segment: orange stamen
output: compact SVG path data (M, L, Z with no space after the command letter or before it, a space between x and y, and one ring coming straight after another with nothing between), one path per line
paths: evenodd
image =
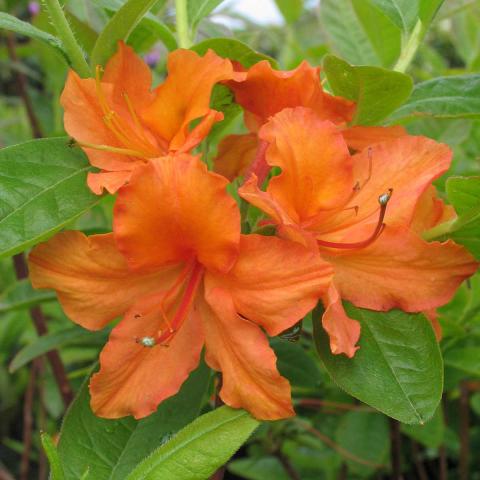
M387 206L393 192L393 189L390 188L387 192L379 196L378 200L380 205L379 219L375 228L371 236L363 241L348 243L343 243L331 242L317 239L317 244L322 247L338 249L355 249L364 248L373 243L380 235L383 231L386 225L383 222L385 215Z

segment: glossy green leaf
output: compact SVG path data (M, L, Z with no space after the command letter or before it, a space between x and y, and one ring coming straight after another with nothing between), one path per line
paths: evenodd
M480 177L474 176L476 177L449 177L446 183L446 189L449 202L453 205L458 215L462 215L468 212L473 208L480 209Z
M209 15L213 10L221 4L225 0L187 0L188 14L188 19L190 26L194 29L198 26L199 22L205 17Z
M442 409L439 407L431 419L423 425L409 425L401 424L401 431L406 435L428 448L437 448L441 446L444 440L445 430Z
M350 99L357 103L357 108L353 123L363 125L370 125L378 123L394 111L407 100L411 93L413 86L412 79L407 75L378 67L358 66L352 66L343 60L332 55L327 55L324 60L324 67L327 78L334 94Z
M441 118L480 118L480 74L469 74L435 78L415 85L410 99L392 115L391 120L394 121L401 119L420 117L427 116Z
M267 55L254 51L247 45L235 39L229 38L216 38L204 40L190 48L202 56L210 49L216 52L219 56L240 62L244 67L248 68L262 60L268 60L273 67L278 67L277 62Z
M205 480L229 459L249 437L259 424L248 412L223 406L198 418L182 430L148 457L128 476L126 480Z
M401 31L392 21L369 2L362 0L322 0L320 8L320 19L332 51L340 55L352 64L391 67L396 61L400 54L401 40Z
M61 54L68 64L69 60L61 41L56 37L44 31L39 29L32 25L4 12L0 12L0 30L3 29L17 33L43 42L54 48L57 52Z
M371 475L374 471L382 467L388 462L389 448L389 428L387 418L384 416L376 413L351 411L347 413L343 416L339 426L336 431L335 440L342 448L360 459L371 464L369 465L345 458L350 473L364 476Z
M467 346L469 347L454 348L447 350L444 354L444 359L445 365L455 368L475 377L480 377L480 347L472 346Z
M86 184L86 178L88 171L92 170L84 153L78 148L69 147L69 138L52 138L31 141L21 144L5 148L0 151L0 257L11 255L20 252L52 235L89 209L99 201L99 197L91 193Z
M49 435L45 433L41 433L41 441L43 449L45 452L49 461L51 473L50 480L66 480L64 473L63 468L60 461L57 449L52 439Z
M99 335L98 331L94 333L83 329L79 327L74 327L41 336L20 350L13 359L9 367L10 374L14 372L34 359L52 350L65 345L94 338ZM100 334L102 338L104 336Z
M419 4L418 13L420 20L425 24L430 23L444 2L446 0L419 0Z
M431 418L440 402L443 385L443 366L440 351L431 324L423 314L409 314L396 310L385 313L356 308L346 304L348 314L359 321L361 325L360 348L352 360L342 355L333 355L330 351L328 336L319 323L314 321L314 332L317 349L326 369L338 386L361 401L402 422L410 424L423 424Z
M109 58L114 54L117 49L117 44L119 40L126 40L135 27L149 10L158 0L128 0L113 16L103 30L97 40L91 55L91 64L94 68L97 65L104 65Z
M293 23L297 21L300 17L302 13L304 4L303 0L274 0L277 6L284 18L287 23Z
M56 300L55 292L44 290L37 290L33 289L29 280L21 280L14 283L7 289L2 294L0 297L0 313L4 313L22 309L29 308L40 303Z
M84 384L68 411L63 422L58 449L61 460L65 470L66 480L76 480L89 468L89 478L97 480L125 480L138 463L166 441L173 434L197 416L203 403L210 379L210 371L202 361L201 366L190 375L178 394L164 401L155 413L139 421L129 417L116 420L110 420L97 417L92 413L89 403L88 379Z

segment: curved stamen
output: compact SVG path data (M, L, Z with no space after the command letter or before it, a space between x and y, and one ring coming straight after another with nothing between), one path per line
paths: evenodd
M356 249L363 248L373 243L380 235L383 231L386 225L383 222L385 215L387 206L393 192L391 187L386 193L384 193L378 197L380 208L379 216L377 224L371 236L364 240L363 241L348 243L331 242L317 239L317 244L322 247L338 249Z
M93 144L85 142L76 142L70 146L79 146L85 148L89 148L102 151L107 151L112 153L116 153L124 155L142 158L145 158L144 154L135 150L127 149L105 145L97 144Z

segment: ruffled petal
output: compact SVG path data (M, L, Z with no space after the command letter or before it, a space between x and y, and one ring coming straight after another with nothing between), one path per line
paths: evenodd
M174 279L177 274L177 269L171 267L153 273L131 272L128 268L125 260L116 247L112 234L88 236L76 231L67 231L58 234L48 241L35 247L30 254L29 259L30 277L34 288L48 288L56 290L60 302L67 316L73 321L90 330L101 329L112 320L125 313L138 298L146 294L162 288Z
M206 348L206 361L211 368L222 372L222 388L220 392L221 399L228 405L235 408L244 408L257 418L263 420L273 420L292 416L294 413L291 402L291 392L289 382L278 373L276 366L276 357L260 327L241 317L236 313L232 298L223 288L214 288L206 292L206 302L201 303L200 310L204 324Z
M241 135L228 135L219 143L217 156L214 160L214 170L232 181L239 176L243 176L255 158L258 146L258 138L256 134L243 134Z
M194 157L185 154L153 160L147 165L137 168L128 184L119 191L114 213L114 230L117 244L133 268L154 268L170 262L185 261L196 257L207 269L227 271L236 260L240 235L240 214L235 200L226 192L227 180L222 176L207 171L206 165Z
M351 197L353 189L352 161L346 144L341 135L332 123L320 120L312 110L300 107L285 110L274 116L261 130L259 136L270 144L266 153L267 163L282 168L282 173L271 180L267 191L282 207L294 221L300 223L324 210L329 210L340 207Z
M358 321L350 318L346 313L343 307L341 298L337 289L332 282L324 299L325 311L322 317L322 326L329 335L330 343L330 348L333 354L344 354L348 357L352 359L359 347L356 345L360 337L360 332L361 328ZM318 321L316 318L312 321Z
M154 132L168 143L170 151L176 151L182 148L188 135L188 128L191 121L203 117L209 113L211 92L215 84L233 78L233 68L231 62L227 59L223 59L210 50L202 57L190 50L176 50L169 55L167 64L168 76L165 82L155 89L155 101L142 112L142 117Z
M333 275L333 270L330 265L320 259L318 253L293 242L277 238L257 235L243 235L241 239L239 257L234 267L226 275L207 275L206 280L207 291L219 286L228 291L232 298L237 312L244 317L262 326L271 336L275 336L295 324L314 308L320 298L326 291Z
M87 184L93 193L100 195L102 194L104 189L113 194L120 188L128 182L132 173L131 171L121 171L117 172L88 173L87 178Z
M390 126L386 127L378 126L361 126L360 125L342 129L342 134L346 142L351 149L358 151L378 143L391 140L408 135L408 134L404 127L400 126Z
M204 341L202 324L194 308L188 315L178 332L166 346L158 345L149 348L140 344L141 339L147 337L155 337L164 324L161 306L164 294L160 293L139 300L128 312L123 320L112 330L109 340L100 355L100 371L93 376L90 382L91 402L92 409L96 415L108 418L116 418L131 415L138 419L153 413L163 400L176 394L190 373L198 365Z
M366 248L329 254L325 249L321 253L334 267L335 272L334 281L342 297L359 307L382 311L398 308L408 312L416 312L428 310L441 306L450 300L461 283L478 269L478 264L464 247L457 245L452 241L427 243L410 230L400 227L387 227L375 242Z
M273 69L268 61L262 61L257 63L249 69L247 74L237 81L232 81L227 84L234 91L236 102L242 106L247 112L254 115L254 119L250 118L247 122L248 126L253 130L263 124L272 116L284 109L302 106L312 108L320 119L329 120L335 123L342 123L350 121L355 111L355 105L351 102L339 97L334 97L324 92L322 88L319 76L319 68L311 67L305 60L296 69L289 71L278 71Z

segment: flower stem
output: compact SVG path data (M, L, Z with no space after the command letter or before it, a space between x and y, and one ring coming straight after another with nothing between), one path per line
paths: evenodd
M90 76L90 70L82 50L77 42L69 24L66 18L63 10L58 0L43 0L52 22L71 62L73 68L81 77L85 78Z
M180 48L190 48L192 42L190 36L188 20L187 0L175 0L176 14L176 27L177 31L178 43Z
M442 237L452 231L452 227L456 219L455 219L442 223L422 233L422 238L427 241L431 241Z
M427 30L421 20L418 20L414 28L403 47L399 58L393 69L396 71L403 73L405 72L413 60L416 53L425 35Z

